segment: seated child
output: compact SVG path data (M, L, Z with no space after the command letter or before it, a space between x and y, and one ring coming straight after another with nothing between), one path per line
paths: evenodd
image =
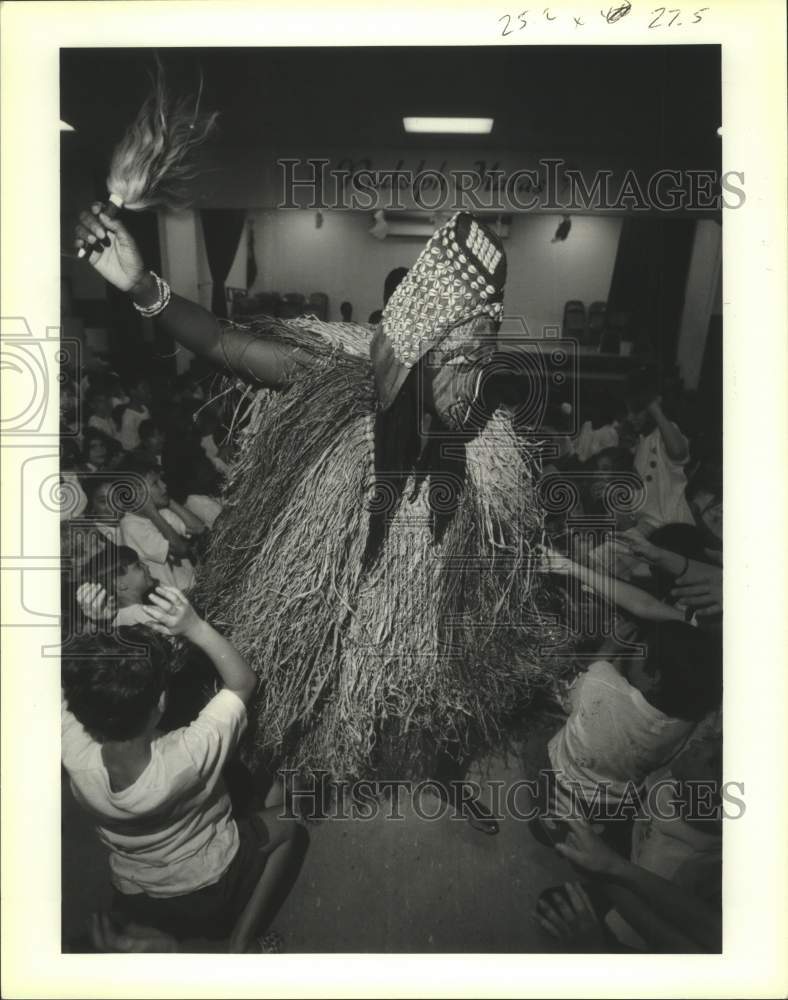
M151 389L147 380L139 377L129 384L129 402L123 408L117 407L113 412L113 418L117 421L119 428L118 437L125 451L131 452L139 446L140 442L138 430L141 423L150 418Z
M220 477L213 465L204 453L199 452L187 456L181 460L172 462L167 468L167 478L170 494L177 502L182 504L205 524L210 530L223 509L220 499Z
M83 435L82 458L82 469L94 473L108 469L109 456L108 441L110 440L104 432L88 426Z
M136 509L123 515L120 522L120 534L122 543L136 550L155 578L162 582L188 590L194 583L194 569L191 559L193 554L191 540L193 536L202 534L206 529L205 525L189 511L169 497L167 486L158 467L150 461L135 457L126 462L125 471L132 477L130 486L136 482L137 502Z
M134 453L162 467L162 455L165 444L165 433L153 420L147 419L140 423L138 429L139 444Z
M278 818L282 808L276 805L237 822L221 773L237 748L247 723L246 705L257 689L257 677L232 644L196 615L181 591L163 585L151 597L152 615L165 634L181 636L209 657L224 685L190 725L162 734L157 727L167 704L167 650L144 630L124 629L117 636L97 635L82 650L63 652L62 757L76 799L95 819L99 836L109 850L114 896L112 917L119 925L140 924L180 940L194 938L229 939L230 952L252 951L255 939L271 918L284 880L290 875L297 853L298 822Z
M77 592L77 600L85 615L93 621L110 620L114 626L151 625L151 618L146 601L159 583L152 577L146 564L141 562L137 553L126 546L114 547L95 557L80 569L81 583Z
M87 498L87 514L96 530L102 534L107 540L117 546L121 545L120 522L122 511L114 504L114 491L122 489L122 479L112 473L81 475L81 483Z
M685 495L687 481L684 469L689 459L689 448L687 440L676 425L667 418L662 409L655 376L645 368L631 374L628 381L627 402L629 421L639 436L634 453L634 468L643 481L646 493L645 503L639 512L639 523L646 534L665 523L695 523Z
M117 439L119 432L112 418L112 401L104 385L90 386L86 392L85 401L91 412L88 422L88 427L101 431L109 437Z
M619 802L644 783L646 776L669 761L683 745L699 721L721 701L722 683L721 649L714 637L689 624L673 621L653 624L648 633L646 659L629 658L616 665L606 660L595 661L571 689L571 715L547 745L550 762L555 771L559 795L579 790L589 802L601 792L603 801Z

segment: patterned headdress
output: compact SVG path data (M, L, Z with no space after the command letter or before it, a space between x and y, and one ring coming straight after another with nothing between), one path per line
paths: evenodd
M384 411L391 406L411 369L427 352L450 339L458 343L471 340L493 320L501 319L503 290L506 274L506 257L501 242L492 232L467 213L458 213L434 234L384 309L381 326L373 338L371 354L375 369L380 406Z

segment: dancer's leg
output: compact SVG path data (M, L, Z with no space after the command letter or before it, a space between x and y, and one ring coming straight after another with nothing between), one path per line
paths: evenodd
M443 799L466 819L475 830L490 835L499 833L499 825L489 810L477 800L468 794L469 790L462 787L467 775L468 761L454 756L447 750L440 752L436 759L436 779Z
M261 849L268 854L265 866L248 902L238 919L232 933L229 944L229 951L235 953L247 951L255 938L267 927L286 896L295 879L308 842L308 836L303 826L294 819L282 818L282 805L263 810L256 816L265 823L269 839Z

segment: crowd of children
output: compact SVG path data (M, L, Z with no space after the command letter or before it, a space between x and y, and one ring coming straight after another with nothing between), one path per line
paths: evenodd
M281 790L274 784L266 802L232 801L222 777L245 729L247 704L259 681L232 646L192 609L187 595L222 505L222 484L232 461L232 448L198 381L187 374L154 385L144 378L121 379L104 364L79 381L66 379L61 391L64 593L67 626L73 633L63 654L63 759L75 796L91 815L109 851L115 895L112 912L96 915L90 936L96 948L199 948L207 940L236 952L275 947L261 938L297 860L302 829L281 817ZM542 571L564 580L569 611L591 603L611 613L582 619L598 623L573 638L580 668L562 703L568 717L546 746L545 769L555 780L546 784L536 834L572 861L585 880L542 896L536 914L544 930L568 948L592 950L619 948L714 950L719 946L720 818L685 813L669 823L663 816L621 815L633 793L640 803L657 777L669 777L679 801L690 779L708 779L719 789L721 724L722 510L721 460L703 443L688 439L668 415L651 372L637 371L630 377L621 407L607 399L590 407L576 437L566 439L543 471L579 483L573 510L549 517ZM194 665L200 696L173 706L172 663ZM641 493L629 512L610 510L608 486L624 473ZM602 823L563 817L562 809L579 793L608 812ZM572 518L608 516L609 536L599 541L572 530Z
M62 662L62 758L75 798L90 814L109 855L114 894L111 910L93 914L88 941L70 945L108 950L279 950L276 936L264 934L306 844L301 825L282 817L282 788L273 780L266 798L264 775L252 792L235 754L246 725L246 704L257 689L257 677L231 645L192 609L188 597L205 544L222 509L222 478L231 457L215 418L199 414L205 398L198 381L187 375L152 385L144 378L121 379L104 364L96 363L80 383L67 379L61 387L61 447L64 643Z
M541 815L532 829L539 840L552 845L578 868L585 882L554 888L539 899L536 916L543 929L571 950L717 951L721 948L722 508L721 462L713 460L703 440L690 441L665 413L653 373L639 369L629 377L624 405L588 421L547 473L577 484L579 500L570 511L550 519L551 546L545 552L543 569L565 580L569 608L603 606L610 614L580 614L574 638L581 665L563 700L567 719L547 744L540 797ZM622 511L606 504L611 484L624 473L637 499ZM576 528L606 515L609 536L594 545ZM690 798L699 786L705 789L704 808ZM653 801L649 790L660 787Z

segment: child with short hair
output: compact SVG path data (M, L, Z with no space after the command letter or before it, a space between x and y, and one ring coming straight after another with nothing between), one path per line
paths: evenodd
M171 496L202 521L208 528L212 528L223 508L220 498L220 476L208 458L200 451L169 465L167 469L167 480Z
M139 427L142 422L150 418L149 406L151 402L151 392L149 382L144 378L137 378L129 384L129 403L120 411L116 411L119 424L119 430L118 437L125 451L132 452L140 445L139 432Z
M229 938L230 952L251 951L255 937L272 917L282 883L292 870L299 826L294 819L279 818L280 807L274 805L246 820L235 820L221 772L237 748L247 723L246 707L257 687L257 678L235 647L196 614L180 591L161 585L151 597L151 615L163 633L180 636L208 656L224 684L191 725L163 734L157 728L167 702L167 652L143 630L125 629L116 636L93 636L86 648L63 651L62 757L76 800L94 816L100 838L109 849L114 894L113 917L123 924L141 924L181 940L192 938Z
M101 431L109 437L117 439L118 435L118 430L112 418L113 407L109 393L103 385L89 386L86 393L85 401L91 412L88 422L88 427Z
M568 721L548 743L548 753L561 792L580 790L588 800L601 791L604 799L615 801L627 795L633 786L640 786L648 775L666 763L681 748L697 724L722 698L722 668L720 644L709 634L684 622L672 621L653 624L647 635L647 658L629 659L618 665L603 659L594 662L571 690L572 710Z
M666 523L695 523L685 495L687 480L684 469L689 459L689 443L676 424L669 420L663 412L655 373L648 369L641 369L630 374L627 386L627 405L629 422L640 437L634 451L634 468L643 480L646 494L645 503L640 512L639 522L645 534Z
M192 534L199 534L205 530L205 525L175 501L171 501L160 469L153 463L137 457L127 463L125 470L143 481L137 488L139 502L136 510L123 515L120 522L120 535L122 543L138 552L154 577L167 584L187 590L193 586L195 578L190 540Z
M164 431L152 419L146 419L139 424L138 433L140 444L135 451L136 455L153 462L160 467L162 466L162 455L166 440Z
M151 625L151 618L146 601L158 584L151 574L146 564L141 561L136 551L126 546L110 546L108 550L92 559L80 569L81 583L76 593L77 600L85 615L93 621L110 620L114 627L136 625Z

